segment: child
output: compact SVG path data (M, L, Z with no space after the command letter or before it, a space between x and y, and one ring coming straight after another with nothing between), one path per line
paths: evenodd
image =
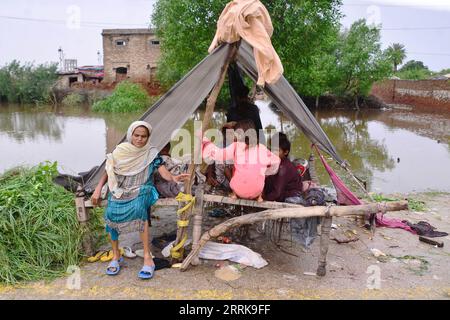
M207 160L211 159L215 161L222 162L229 160L233 160L234 166L234 171L233 176L230 182L230 187L232 191L231 198L255 199L260 202L263 201L262 196L264 185L265 176L275 174L280 163L280 158L268 150L264 145L259 143L258 135L255 129L254 123L250 120L244 120L236 122L235 131L237 140L232 143L227 147L222 149L216 146L206 138L203 139L202 152L203 158Z
M232 177L233 160L228 160L224 163L215 161L208 166L207 173L207 183L213 187L229 193L231 191L230 186L230 181ZM233 130L236 122L229 122L224 124L221 131L223 139L222 143L222 147L225 148L231 143L234 142L234 132Z
M169 198L177 196L179 192L184 192L183 183L179 183L174 181L167 181L162 178L158 173L155 173L154 181L158 192L162 198ZM171 158L170 153L171 143L170 145L170 141L160 152L161 157L164 165L169 172L173 174L179 174L184 173L185 167L181 161Z

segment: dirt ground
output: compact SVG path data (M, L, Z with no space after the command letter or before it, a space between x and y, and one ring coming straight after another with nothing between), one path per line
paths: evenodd
M0 286L0 299L205 299L450 299L450 275L448 271L450 259L450 236L434 238L444 242L444 248L439 248L419 241L418 236L401 229L378 228L372 241L368 231L358 225L353 218L335 218L333 222L337 228L332 231L332 237L346 232L358 236L358 241L342 244L331 240L327 260L327 273L324 278L309 274L316 272L320 239L317 239L308 251L291 240L288 234L280 243L282 250L272 243L267 236L252 228L251 239L241 243L261 254L268 263L266 267L259 269L240 266L236 281L224 281L215 276L218 261L202 260L201 265L189 268L185 273L173 268L168 268L156 271L154 278L148 281L139 280L136 276L143 263L142 258L126 259L126 265L115 278L104 274L107 263L86 263L80 266L80 288L70 289L67 277L50 282L29 283L12 286ZM450 232L450 193L429 192L408 196L425 201L427 209L423 212L400 211L387 213L389 217L406 219L412 222L427 221L441 231ZM154 213L159 219L152 222L152 232L154 237L175 229L175 209L159 208ZM135 249L139 247L138 235L132 234L124 238L122 245L130 245ZM374 247L387 255L376 258L371 251ZM208 223L217 222L219 218L208 218ZM378 288L369 289L377 284L377 275L380 279ZM222 266L236 263L222 262ZM155 248L155 256L161 255Z

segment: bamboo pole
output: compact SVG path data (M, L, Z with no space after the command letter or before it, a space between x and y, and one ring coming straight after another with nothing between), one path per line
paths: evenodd
M212 117L217 99L217 98L224 83L227 72L230 62L234 59L237 52L238 46L239 43L234 43L230 45L230 46L228 55L224 64L222 67L221 72L219 78L207 100L206 109L202 123L202 130L201 134L200 139L202 139L204 132L209 128ZM194 180L196 164L192 160L192 162L189 166L188 171L189 177L185 183L185 194L191 194L192 186ZM179 227L177 231L177 237L174 246L180 243L184 236L187 230L187 227ZM197 155L201 154L201 141L196 144L194 142L194 156L193 160L195 159ZM180 215L180 220L186 220L188 216L190 216L192 212L192 207ZM199 139L195 134L193 139ZM173 264L174 263L176 259L172 259Z
M255 223L260 221L269 220L276 220L284 218L304 218L317 216L318 217L349 216L347 215L363 215L369 213L406 210L408 207L408 203L405 199L401 201L381 203L373 203L361 205L345 206L335 206L329 207L323 206L319 206L300 208L288 208L264 211L237 217L228 220L214 227L203 234L197 247L193 249L183 262L181 268L183 272L190 264L194 256L198 254L201 248L212 238L216 238L228 230L242 225Z

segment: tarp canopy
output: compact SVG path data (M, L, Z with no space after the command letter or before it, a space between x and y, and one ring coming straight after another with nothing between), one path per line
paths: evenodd
M152 125L151 143L160 150L170 141L172 133L183 125L200 105L208 95L218 80L223 66L228 57L231 44L225 43L218 47L198 64L184 77L180 80L152 106L142 116L139 120L146 121ZM275 84L266 84L264 90L274 103L297 127L301 129L308 138L321 149L329 154L339 163L343 162L325 133L299 96L285 78L282 76ZM237 65L254 81L258 80L258 75L252 47L242 39L236 58ZM92 193L104 171L104 161L102 164L87 182L84 188L86 192Z

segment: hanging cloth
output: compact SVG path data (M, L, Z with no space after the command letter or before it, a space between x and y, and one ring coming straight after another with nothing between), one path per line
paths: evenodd
M364 203L354 195L328 164L323 156L320 152L317 146L313 145L317 152L325 169L329 175L332 182L336 190L337 194L337 201L339 205L360 205ZM380 226L392 228L400 228L408 231L416 235L416 233L408 224L399 219L391 218L386 218L383 213L380 212L376 214L376 222L377 226Z

